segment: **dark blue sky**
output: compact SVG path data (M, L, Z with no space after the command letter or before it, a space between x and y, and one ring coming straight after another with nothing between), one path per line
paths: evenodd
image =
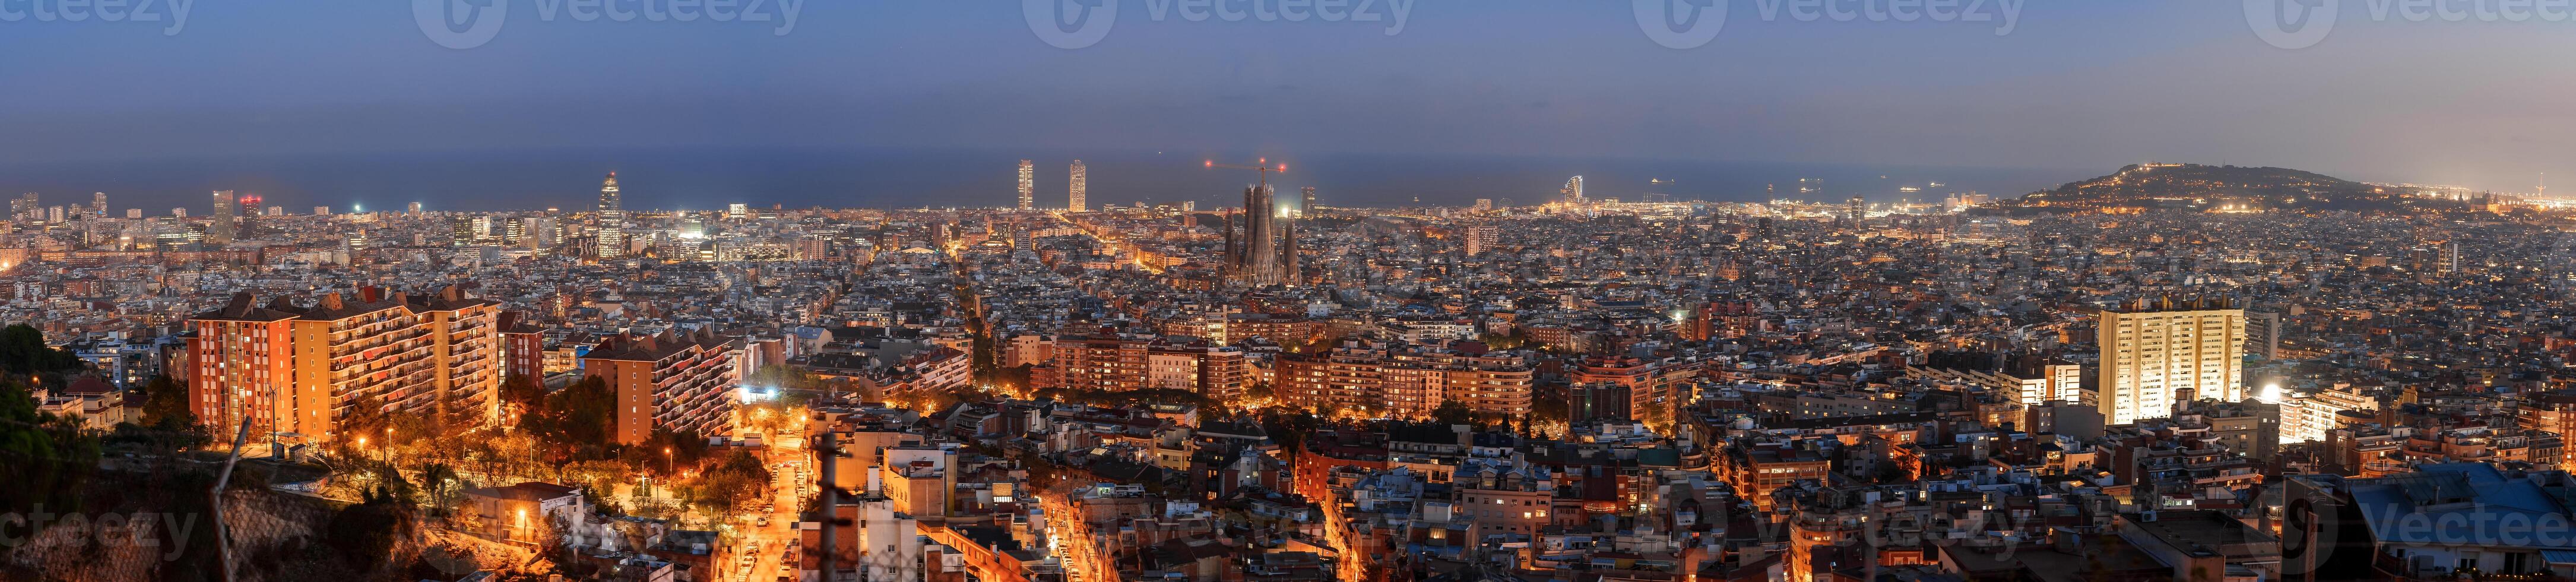
M58 201L98 188L147 200L231 182L297 182L289 166L351 160L529 151L566 152L563 185L595 182L598 167L654 163L612 152L949 151L1143 157L1152 151L1300 156L1488 156L1542 176L1583 171L1546 160L1650 159L1695 162L2002 169L2046 177L1990 185L2017 188L2088 176L2146 159L2302 167L2357 179L2449 183L2525 192L2541 172L2562 173L2576 192L2569 97L2576 86L2576 22L2373 22L2364 0L2349 0L2334 35L2313 47L2286 51L2257 38L2239 0L2029 2L2007 35L1999 22L1809 22L1761 16L1769 0L1731 0L1729 24L1705 47L1675 51L1647 38L1626 0L1419 0L1396 35L1388 22L1188 22L1175 13L1153 20L1165 0L1125 0L1110 34L1088 49L1057 49L1030 30L1021 2L1002 0L803 0L792 32L773 22L574 22L562 0L506 0L507 22L487 45L458 51L423 34L408 0L192 2L184 28L166 36L170 23L1 21L0 188L43 188ZM135 178L210 158L227 160L219 172ZM737 185L724 194L765 202L763 186ZM346 196L312 193L317 205ZM365 167L338 171L363 181Z

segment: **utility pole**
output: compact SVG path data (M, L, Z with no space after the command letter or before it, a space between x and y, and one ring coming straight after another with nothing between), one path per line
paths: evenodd
M232 580L234 569L232 555L227 538L228 533L224 518L224 494L235 465L241 456L241 449L246 441L250 428L250 419L246 417L241 424L224 469L210 493L214 522L215 542L219 548L220 580Z
M833 554L836 544L835 527L838 523L836 492L834 485L837 451L836 438L833 432L825 429L815 440L813 447L817 464L819 520L822 524L819 545L814 554L818 562L818 569L823 580L832 580L835 573Z

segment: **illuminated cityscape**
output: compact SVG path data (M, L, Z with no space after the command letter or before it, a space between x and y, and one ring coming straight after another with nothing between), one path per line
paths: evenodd
M2464 582L2576 581L2576 201L2546 194L2576 123L2555 101L2576 36L2549 33L2550 2L2358 3L1522 2L1234 2L817 3L625 2L206 3L194 24L158 4L38 0L0 4L18 107L0 110L1 176L0 369L0 581L875 582Z
M141 450L228 456L235 439L277 493L361 505L398 479L429 519L413 534L498 555L547 556L548 568L673 568L796 579L956 574L975 578L1097 580L1252 573L1309 580L1395 577L1417 568L1474 568L1535 578L1570 568L1637 577L1684 567L1727 579L1832 579L1865 567L2007 573L2101 554L2045 554L2071 535L2122 561L2104 567L2159 580L2180 566L2279 577L2302 498L2367 500L2386 487L2471 499L2493 488L2557 491L2576 399L2553 371L2568 345L2550 313L2576 286L2544 269L2565 260L2561 213L2540 206L2396 192L2360 210L2239 212L2164 195L2088 194L2083 212L2042 211L2070 198L2049 192L1933 211L1818 203L1615 202L1568 187L1544 206L1281 208L1267 183L1245 189L1241 207L1121 206L1081 212L1004 209L808 209L628 210L612 174L595 210L247 215L243 192L202 218L23 212L7 255L19 295L6 309L64 362L36 370L38 410ZM1635 541L1473 557L1614 528ZM2228 551L2167 565L2154 556L2207 541L2233 535ZM1924 520L1992 504L2047 509L1948 522ZM2170 166L2240 183L2272 170ZM124 431L172 431L176 442L117 440ZM2089 191L2131 178L2131 169L2060 191ZM645 536L611 551L598 535Z

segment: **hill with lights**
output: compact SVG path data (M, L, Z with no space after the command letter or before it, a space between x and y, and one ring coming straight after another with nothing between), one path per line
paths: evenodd
M2015 214L2054 212L2130 212L2158 209L2213 211L2308 210L2390 210L2410 205L2413 201L2373 186L2311 172L2283 168L2154 163L2128 166L2110 175L2070 183L1997 204L1997 210Z

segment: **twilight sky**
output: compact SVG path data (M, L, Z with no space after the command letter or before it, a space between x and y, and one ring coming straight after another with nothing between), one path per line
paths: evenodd
M1 183L8 168L203 157L446 152L523 148L888 148L1257 151L1314 155L1439 154L2100 170L2150 160L2290 166L2365 180L2432 182L2526 192L2541 172L2559 173L2576 192L2576 22L2372 22L2371 0L2345 0L2332 36L2314 47L2286 51L2257 38L2239 0L2029 1L2007 35L1999 22L1809 22L1761 16L1767 6L1799 0L1730 0L1730 20L1713 43L1679 51L1649 40L1627 0L1416 0L1399 34L1387 22L1188 22L1171 0L1118 0L1118 22L1097 45L1071 50L1049 45L1028 25L1022 2L1003 0L762 0L761 12L801 9L785 36L780 22L575 22L581 0L499 0L507 23L488 44L459 51L431 41L406 0L195 2L177 34L164 22L44 22L23 14L30 0L0 1ZM1351 0L1387 14L1394 0ZM1999 14L2002 1L1964 0Z

